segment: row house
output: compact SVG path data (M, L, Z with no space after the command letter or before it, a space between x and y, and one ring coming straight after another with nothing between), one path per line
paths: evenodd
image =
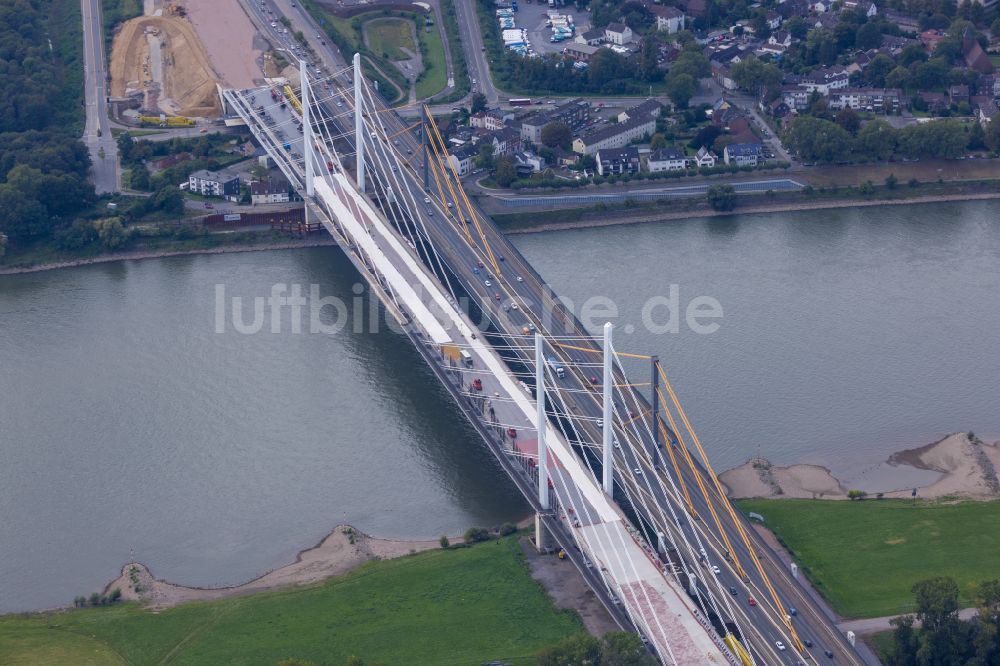
M846 88L849 84L850 73L847 68L839 66L832 67L815 70L801 77L800 85L810 92L816 91L825 96L832 90Z
M624 122L637 118L651 118L655 119L660 117L663 107L661 103L654 99L648 99L638 105L629 108L622 112L618 116L618 122Z
M724 150L724 160L727 165L746 166L756 166L763 161L763 146L759 143L740 143L727 145Z
M593 155L599 150L607 148L618 148L626 146L634 141L642 139L652 134L655 130L656 122L654 118L648 117L637 117L622 123L613 124L589 134L576 138L573 143L574 152L585 155Z
M577 129L586 123L590 118L590 103L580 97L561 104L551 110L533 113L522 119L520 135L522 140L538 144L540 141L542 128L552 122L564 122L572 129Z
M883 113L897 113L901 107L902 92L897 89L869 88L846 88L829 93L829 108L837 110L848 108Z
M488 110L473 114L470 118L470 123L471 127L485 129L491 131L495 131L504 127L505 123L505 115L499 110Z
M657 150L651 153L647 159L647 168L650 173L656 173L675 170L684 170L687 166L688 161L685 155L681 151L674 147L669 147Z
M638 172L641 164L638 150L633 146L618 148L606 148L598 150L595 156L598 174L602 176L626 174L633 174Z

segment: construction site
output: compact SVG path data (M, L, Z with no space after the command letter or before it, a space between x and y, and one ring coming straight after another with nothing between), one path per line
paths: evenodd
M145 124L188 125L196 118L217 118L223 111L218 88L251 86L261 82L263 55L267 47L235 0L145 0L143 15L122 23L114 36L109 68L112 98L126 100L126 116L137 114L137 120Z

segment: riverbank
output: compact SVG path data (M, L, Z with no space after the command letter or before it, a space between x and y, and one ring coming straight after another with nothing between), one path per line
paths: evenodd
M164 249L140 250L108 253L91 257L21 266L0 267L0 276L53 270L113 262L160 258L187 255L215 254L295 249L337 245L336 241L328 236L281 242L275 242L269 238L266 242L242 244L225 244L213 247L202 247L182 249Z
M870 496L880 495L885 498L910 498L915 488L918 496L925 499L956 498L987 500L1000 498L1000 483L996 470L1000 465L1000 442L986 443L971 433L954 433L927 445L894 453L883 463L870 469L874 473L858 488L859 480L853 480L854 488L837 478L825 467L807 464L775 466L763 458L754 458L719 475L730 497L736 499L761 498L825 499L839 500L849 499L850 490L861 491ZM925 482L914 485L915 472L926 472Z
M647 208L639 209L622 206L616 209L610 207L589 213L581 213L581 209L573 209L551 212L552 217L565 213L565 221L529 223L525 226L505 227L505 232L510 235L538 233L574 229L580 229L683 220L696 218L723 217L738 215L869 207L880 206L911 205L965 201L1000 199L1000 191L995 192L940 194L901 198L876 198L836 199L763 204L739 206L734 211L716 211L706 208L694 207L688 210L650 213ZM616 213L609 217L610 212Z
M121 590L123 600L136 601L155 609L168 608L191 601L209 601L293 586L317 583L329 578L342 575L367 562L374 560L388 560L441 547L438 540L379 539L365 534L348 525L342 525L337 527L315 546L300 551L293 563L280 567L242 585L222 588L189 587L156 579L146 566L138 562L128 563L122 569L121 575L105 586L104 595L110 594L115 589ZM450 541L461 544L462 537L455 537Z

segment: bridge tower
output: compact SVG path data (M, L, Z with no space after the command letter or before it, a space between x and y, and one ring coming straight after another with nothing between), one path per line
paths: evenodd
M603 487L606 494L609 498L613 498L613 439L614 435L613 420L613 396L612 353L612 342L613 326L612 322L606 322L604 326L603 385Z
M364 129L363 112L363 98L362 94L363 78L360 53L355 53L353 59L354 93L355 132L356 158L356 180L359 191L364 192L366 188L365 183Z
M545 439L547 420L545 410L545 381L544 377L545 369L543 338L541 334L536 331L535 335L536 403L536 420L538 460L537 468L538 474L538 492L540 511L535 514L535 545L537 550L545 553L548 549L548 535L542 519L542 512L546 512L550 509L549 496L547 459L547 449Z
M314 148L313 142L310 107L311 93L308 81L308 67L305 61L300 58L299 62L302 111L304 168L306 185L306 192L309 197L315 196L314 184L313 155Z

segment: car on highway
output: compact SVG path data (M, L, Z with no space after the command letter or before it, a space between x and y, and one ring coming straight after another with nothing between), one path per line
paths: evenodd
M730 593L734 596L738 595L738 591L736 587L732 586L729 589Z
M516 311L519 310L519 306L516 302L512 302L511 305L511 309Z
M782 641L776 641L775 643L775 647L780 651L784 651L786 650L786 646L784 645Z
M633 470L635 475L638 475L636 476L642 475L642 471L641 468L637 467Z
M604 422L602 418L597 418L596 423L597 427L603 429L604 425Z
M797 616L797 609L791 606L788 610L789 615L793 617Z
M757 606L757 601L752 597L748 597L747 602L749 606L754 607L752 606Z
M721 570L720 569L717 565L712 565L712 570L715 575L719 575L721 574Z
M804 639L803 642L806 647L809 648L813 647L813 642L809 639Z
M478 267L473 267L473 273L478 275L479 273L480 275L480 271Z
M516 439L517 437L517 432L515 428L511 427L507 429L507 435L512 439Z
M501 301L501 296L499 292L495 292L494 297L497 302Z
M519 276L517 276L516 279L517 282L524 282L523 277Z
M424 197L424 203L426 204L430 204L431 202L430 198L428 197ZM479 264L480 268L482 265L481 261Z
M492 285L492 284L491 280L485 280L484 285L487 287L491 287Z
M832 651L828 649L825 649L824 652L825 656L832 659L834 655Z

